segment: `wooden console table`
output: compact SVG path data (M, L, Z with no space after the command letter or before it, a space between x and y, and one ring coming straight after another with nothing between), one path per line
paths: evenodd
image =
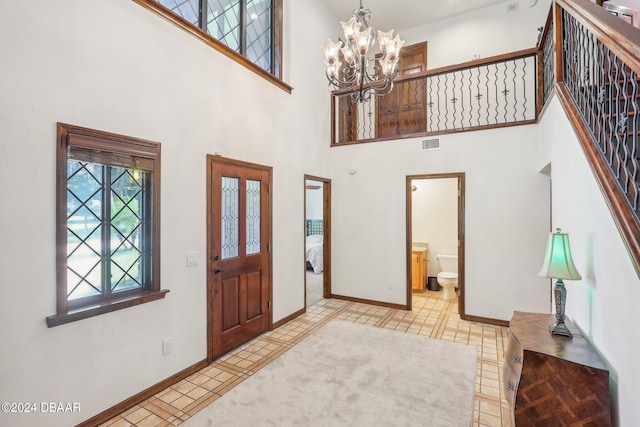
M607 367L591 346L580 334L578 329L570 322L565 322L574 335L573 339L550 335L549 327L555 320L555 315L549 314L515 312L510 322L510 336L503 368L503 385L506 399L511 409L512 425L518 427L595 425L600 426L611 426L609 384L609 373Z

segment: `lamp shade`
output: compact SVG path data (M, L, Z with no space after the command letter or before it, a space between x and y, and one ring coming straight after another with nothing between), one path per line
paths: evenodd
M544 260L540 271L538 275L544 277L562 279L578 280L582 278L580 274L577 270L573 262L571 254L568 234L563 232L558 228L555 233L550 233L549 236Z

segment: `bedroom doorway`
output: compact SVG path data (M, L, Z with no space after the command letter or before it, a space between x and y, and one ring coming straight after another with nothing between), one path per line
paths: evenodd
M330 260L331 224L330 217L331 183L329 179L308 175L304 175L304 187L305 219L304 228L305 242L304 246L305 256L305 309L319 302L324 298L331 298L331 281Z
M444 300L455 303L457 298L458 313L462 319L465 315L464 293L465 285L465 232L465 208L465 173L446 173L444 174L414 175L406 177L407 222L407 307L411 310L414 293ZM457 283L447 289L442 288L438 283L438 272L457 273Z

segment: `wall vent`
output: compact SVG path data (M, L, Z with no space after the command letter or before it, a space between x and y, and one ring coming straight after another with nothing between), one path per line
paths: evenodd
M440 139L438 138L433 138L431 139L424 139L423 138L421 148L422 146L422 151L424 151L440 149Z

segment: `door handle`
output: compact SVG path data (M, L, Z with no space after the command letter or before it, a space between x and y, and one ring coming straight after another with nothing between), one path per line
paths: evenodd
M214 274L219 274L222 270L218 268L214 269Z

